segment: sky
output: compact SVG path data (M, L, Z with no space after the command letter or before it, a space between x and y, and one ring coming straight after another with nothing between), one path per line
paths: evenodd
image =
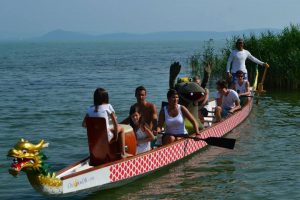
M260 28L277 28L281 29L291 24L300 24L300 0L0 0L0 38L15 37L28 37L39 36L51 31L59 29L92 34L97 35L109 33L118 33L122 32L131 33L144 33L170 31L216 31L221 32Z

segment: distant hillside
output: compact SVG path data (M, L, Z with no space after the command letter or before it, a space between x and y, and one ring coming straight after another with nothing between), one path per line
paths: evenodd
M32 38L32 40L45 41L72 41L89 40L94 40L95 38L96 37L91 35L75 32L58 29L59 30L56 30L49 32L44 35L40 37L34 38Z
M221 39L225 39L237 35L241 36L251 34L249 33L259 34L268 30L276 33L281 31L278 29L251 29L247 30L238 31L222 32L200 31L188 31L166 32L158 32L142 34L124 33L116 33L100 35L92 35L75 32L70 31L58 30L52 31L40 37L36 38L32 38L31 40L44 41L162 41L183 40L187 41L198 40Z

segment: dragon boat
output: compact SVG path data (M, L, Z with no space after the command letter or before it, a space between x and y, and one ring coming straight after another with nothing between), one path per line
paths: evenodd
M48 144L43 140L35 145L26 140L22 139L8 152L8 156L13 157L13 163L9 170L11 174L16 175L21 171L25 172L31 185L38 191L44 194L51 195L59 195L83 191L92 189L99 190L111 188L127 183L130 181L153 172L178 161L206 147L207 143L204 141L198 141L191 138L184 138L173 143L155 148L147 152L123 159L115 158L112 149L107 145L103 143L103 137L108 137L105 131L99 129L99 127L106 123L100 118L95 118L88 121L90 129L87 130L90 150L90 156L59 171L55 173L48 172L44 167L44 155L40 152ZM202 138L217 137L222 137L236 127L247 118L252 108L253 102L252 98L242 109L223 121L215 124L207 123L207 127L201 131ZM127 125L123 125L126 131L126 137L127 153L136 154L135 144L136 145L133 131L131 127ZM209 104L209 108L213 109L216 103L212 100ZM101 135L98 139L94 137L96 134ZM100 152L98 146L102 146Z
M38 144L33 144L23 138L11 149L8 152L7 156L12 157L13 161L9 170L10 174L16 176L22 171L26 173L29 181L33 188L42 194L51 195L64 195L89 190L102 190L117 187L168 166L204 149L211 144L209 140L204 139L228 139L223 137L245 120L251 111L253 106L253 98L249 97L248 103L242 107L242 109L220 122L216 123L212 122L213 115L216 105L216 101L210 101L206 107L208 111L208 115L205 119L205 128L200 132L202 140L191 135L166 145L156 147L149 151L136 155L136 139L132 128L128 125L122 125L125 131L126 151L134 156L121 159L120 150L117 144L108 144L105 119L104 118L87 118L87 135L89 147L89 156L78 162L64 168L55 173L47 170L45 162L46 156L40 151L49 145L42 139ZM254 86L256 88L258 73L257 71ZM223 146L218 144L214 146Z

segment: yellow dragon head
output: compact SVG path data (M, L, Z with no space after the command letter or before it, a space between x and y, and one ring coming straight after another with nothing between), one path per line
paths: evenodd
M41 173L43 174L46 173L43 162L46 158L40 151L43 148L48 146L48 142L46 144L44 140L42 140L37 144L35 145L24 139L20 139L20 140L13 148L9 150L7 156L8 156L13 158L13 162L10 167L9 172L11 174L14 176L18 175L20 171L28 172L29 171Z

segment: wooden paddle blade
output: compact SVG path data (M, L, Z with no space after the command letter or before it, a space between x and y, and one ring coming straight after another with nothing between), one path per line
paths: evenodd
M233 149L234 149L236 139L229 138L215 137L207 137L209 138L202 139L200 139L204 141L209 145L216 146L224 148Z

